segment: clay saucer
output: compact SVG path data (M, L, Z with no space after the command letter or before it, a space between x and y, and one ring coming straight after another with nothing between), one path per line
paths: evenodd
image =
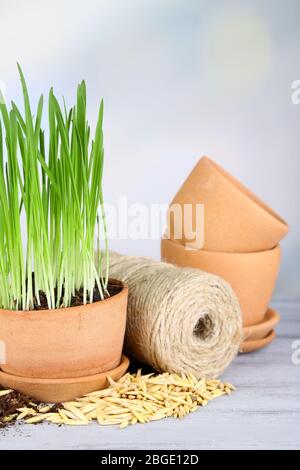
M83 377L60 379L47 379L29 378L16 376L0 371L0 383L3 387L19 391L45 403L59 403L67 401L71 401L88 393L105 388L109 385L107 378L108 376L115 380L117 380L123 376L129 365L129 359L124 355L122 355L121 362L119 366L111 370L94 375Z
M248 340L243 342L240 347L239 352L242 353L247 353L255 351L260 349L266 346L272 342L276 335L274 330L272 330L265 338L254 340Z
M244 338L245 341L254 340L265 338L272 329L279 323L280 319L280 315L276 310L269 308L266 313L262 321L255 325L250 326L246 326L243 328Z

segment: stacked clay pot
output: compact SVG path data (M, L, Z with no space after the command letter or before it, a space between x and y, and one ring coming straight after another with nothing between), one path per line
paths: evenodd
M268 307L276 282L279 270L281 254L279 242L288 233L288 226L286 222L231 175L209 158L203 157L198 162L174 198L169 207L167 236L161 240L161 254L162 260L178 265L196 268L219 275L229 282L236 293L242 310L245 339L240 350L246 352L258 349L271 342L275 337L274 328L280 318L277 312ZM204 212L203 219L199 218L199 204L201 204ZM187 221L189 226L186 231Z

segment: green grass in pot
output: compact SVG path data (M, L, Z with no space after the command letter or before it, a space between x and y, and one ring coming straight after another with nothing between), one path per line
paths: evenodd
M102 185L103 163L104 156L102 123L103 119L103 101L101 101L95 134L92 140L86 114L86 86L83 80L78 87L76 104L68 111L65 105L61 107L51 88L48 99L48 126L47 135L41 127L44 105L43 95L39 100L34 117L22 69L18 66L24 96L24 115L12 101L10 110L0 98L0 308L11 310L30 310L41 305L41 294L45 298L50 309L70 306L74 295L81 290L83 304L93 302L96 287L102 300L107 294L109 262ZM95 262L94 253L96 237L98 249L102 236L104 240L103 251ZM26 230L22 230L24 218L26 222Z

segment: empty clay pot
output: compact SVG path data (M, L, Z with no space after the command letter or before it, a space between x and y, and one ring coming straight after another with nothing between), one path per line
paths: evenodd
M231 286L237 295L243 315L243 325L246 326L254 325L262 321L268 307L276 281L280 264L280 256L281 254L279 245L272 249L267 251L252 253L228 253L199 250L190 249L177 242L167 239L162 239L161 246L161 260L181 266L196 268L218 275L226 280Z
M286 222L263 202L232 176L221 167L207 157L203 157L196 165L174 198L170 206L179 204L180 213L175 218L169 210L168 219L170 218L168 237L195 248L212 251L233 252L238 253L264 251L273 248L288 233L288 226ZM196 222L196 204L204 204L204 225L199 215ZM190 204L190 212L185 209L186 218L184 222L183 209L184 204ZM197 239L192 235L191 230L195 230L197 226L199 234ZM201 237L201 228L205 230Z
M48 379L71 378L90 376L113 369L120 364L125 331L128 290L120 281L111 280L110 283L121 287L121 291L107 299L86 305L52 310L28 311L18 311L0 310L0 339L6 347L6 358L5 363L0 365L2 371L12 375L30 378Z

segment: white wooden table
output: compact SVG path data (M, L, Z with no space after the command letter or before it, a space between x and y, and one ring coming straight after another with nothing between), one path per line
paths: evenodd
M85 427L58 427L48 424L34 426L24 425L9 428L0 432L0 449L169 449L300 449L300 366L292 363L292 344L296 339L300 340L300 302L272 302L282 315L282 321L277 329L278 337L270 346L258 352L238 356L222 378L238 386L234 394L217 399L204 408L188 416L182 421L171 419L150 423L146 425L137 425L121 430L117 428L101 427L94 423Z

